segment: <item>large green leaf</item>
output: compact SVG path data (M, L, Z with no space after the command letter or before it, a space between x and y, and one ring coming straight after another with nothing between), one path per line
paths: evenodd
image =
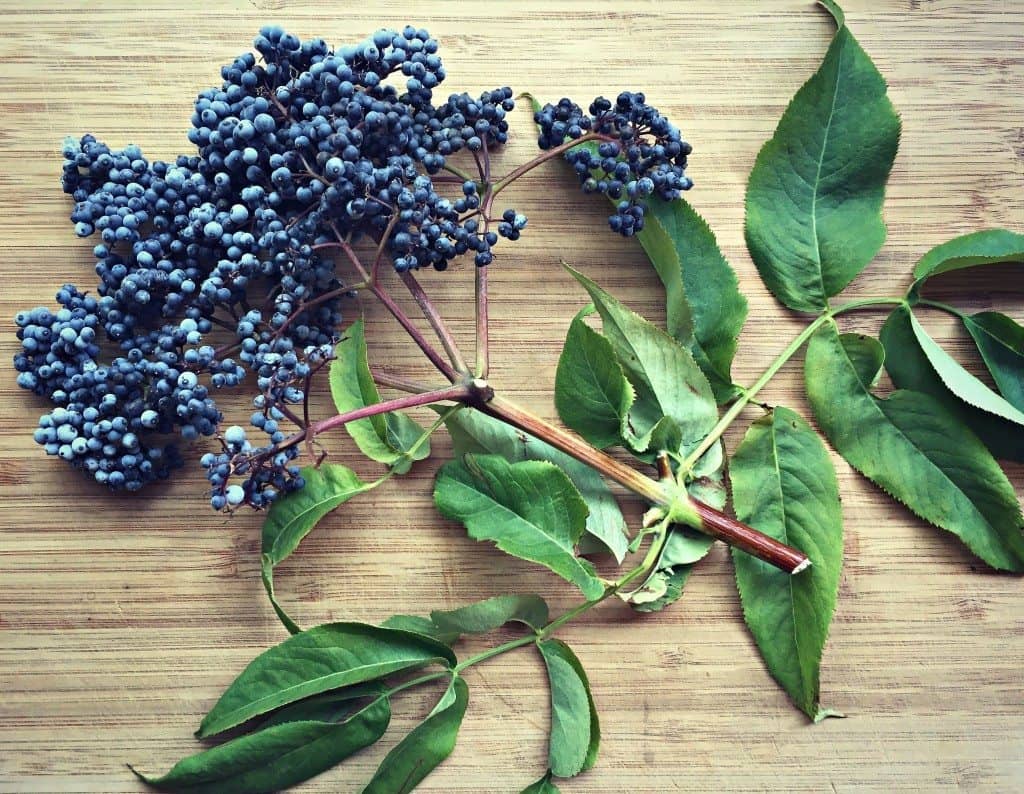
M420 634L356 623L333 623L315 627L293 636L256 657L234 681L203 720L197 733L201 737L213 735L241 724L252 718L313 695L424 667L434 663L455 665L455 656L447 646Z
M717 405L709 384L688 350L669 335L629 309L587 277L570 268L571 272L589 293L602 319L604 335L611 344L625 373L636 393L636 399L623 432L636 452L657 451L658 447L654 442L666 426L666 417L673 432L665 434L663 438L679 438L678 447L671 451L684 451L702 440L717 421Z
M319 467L305 467L301 473L306 483L303 488L286 495L274 502L268 512L262 530L261 572L265 588L275 612L292 634L301 630L281 607L276 598L273 582L273 569L285 559L297 548L301 541L325 515L353 497L375 487L379 482L365 483L351 470L339 464L324 463Z
M894 310L882 327L880 338L885 350L885 368L896 387L928 394L939 401L950 414L973 431L997 458L1024 462L1024 427L971 406L961 401L943 384L921 349L910 323L910 312L902 306Z
M909 313L910 325L920 347L936 372L948 389L965 402L997 416L1024 426L1024 412L1018 409L968 371L930 337L913 314Z
M536 631L542 629L548 622L549 612L547 603L539 595L503 595L487 599L452 610L431 612L431 621L442 630L464 634L485 633L496 629L509 622L518 622Z
M780 407L753 423L731 459L730 474L737 518L782 542L803 551L813 563L809 569L793 576L745 553L734 550L733 559L744 617L771 673L802 710L815 721L826 713L819 708L819 674L821 657L835 606L843 556L842 519L837 481L829 455L815 431L802 418L788 409Z
M1024 411L1024 329L1009 317L997 312L983 312L963 317L964 324L974 341L997 385L1005 399L1018 409Z
M719 249L715 236L702 216L683 199L667 202L652 196L648 201L644 229L637 235L666 289L667 324L670 335L689 346L695 360L707 378L719 403L726 402L737 393L732 383L731 368L737 345L737 338L747 317L747 302L739 290L737 277Z
M886 83L848 28L840 26L818 71L800 88L783 115L772 138L761 149L749 179L746 197L746 241L751 254L766 285L781 302L794 310L816 312L827 307L827 299L839 292L869 263L884 242L886 230L881 215L886 182L898 147L901 124L886 94Z
M551 702L551 722L549 744L549 764L552 773L559 777L572 777L592 767L596 761L600 740L600 728L598 716L590 691L588 679L579 660L569 647L557 639L548 639L536 643L547 667Z
M376 742L383 734L390 720L389 701L384 697L379 697L341 723L313 720L297 720L276 724L181 760L164 776L155 779L135 772L147 784L159 790L192 794L260 794L280 791L317 775L342 761L357 751Z
M438 472L434 493L436 506L445 517L462 521L473 539L493 541L502 550L514 556L543 565L567 580L577 585L589 600L600 596L604 589L591 564L575 555L575 546L584 530L587 513L586 504L566 474L555 465L544 461L525 461L510 463L500 456L466 454L461 459L449 462Z
M590 310L584 310L576 315L570 326L558 364L555 381L555 405L563 422L596 447L603 448L623 443L622 428L634 400L634 391L617 360L611 342L585 324L584 318Z
M382 761L372 779L363 790L363 794L406 794L411 791L452 752L456 743L458 732L468 704L468 687L462 677L454 676L447 690L426 719L410 732Z
M835 448L853 466L924 519L958 536L975 554L996 569L1024 571L1024 522L1014 489L985 446L934 399L923 393L898 390L885 400L874 397L852 364L848 349L858 346L874 347L876 359L881 363L882 347L875 339L850 335L840 337L834 322L829 321L812 336L807 351L805 373L808 395L818 423Z
M460 456L470 453L497 454L514 463L525 460L541 460L551 462L563 470L580 492L589 509L586 521L586 534L580 539L579 548L581 553L606 551L614 555L617 562L621 562L627 551L626 523L618 504L608 487L596 471L544 442L477 411L466 409L446 418L446 426L452 438L455 455Z
M1024 234L1019 234L1002 229L991 229L971 233L953 239L937 246L924 255L914 268L915 289L927 278L951 271L982 265L1024 262Z
M347 423L346 429L363 453L374 460L386 464L399 474L408 472L413 462L429 457L430 452L429 441L423 440L424 430L410 418L401 413L389 412ZM336 359L331 363L329 377L333 400L338 411L344 413L380 402L380 396L370 370L368 362L363 320L358 320L347 329L345 336L335 349Z

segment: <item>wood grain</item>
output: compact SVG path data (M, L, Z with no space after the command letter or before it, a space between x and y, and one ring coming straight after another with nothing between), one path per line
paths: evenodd
M260 23L276 20L301 35L351 42L382 25L425 25L441 40L452 89L475 91L507 83L545 98L642 89L678 122L694 145L692 201L715 229L752 305L734 373L748 384L801 324L768 296L742 246L743 187L754 158L790 97L816 66L829 40L830 22L803 0L581 3L570 0L418 4L415 18L400 4L207 0L201 4L6 0L0 7L0 248L0 361L15 352L13 313L46 302L64 281L92 284L91 242L75 239L66 220L70 207L58 184L62 138L89 131L116 147L135 141L153 158L184 152L191 96L219 79L217 66L242 51ZM564 630L589 672L605 728L599 766L563 787L566 792L673 791L1014 791L1024 788L1024 609L1022 581L989 572L954 542L887 501L836 457L848 526L839 609L824 660L823 700L849 717L810 727L769 679L743 626L725 549L716 547L675 609L640 619L613 605ZM254 654L285 637L262 595L258 573L259 517L223 518L206 509L201 474L194 465L173 485L117 499L41 455L30 434L43 402L17 389L8 363L0 380L0 668L0 792L127 792L140 790L124 763L159 772L198 746L190 734L221 690ZM890 242L847 293L852 299L902 290L917 255L955 234L990 226L1024 229L1024 3L995 0L848 0L848 22L888 79L904 133L885 203ZM430 500L433 463L333 514L278 573L278 592L304 625L339 618L374 620L511 591L543 591L559 606L573 602L569 586L478 543L434 513ZM564 256L639 310L660 319L660 292L636 245L602 231L604 207L577 194L559 165L549 163L508 193L508 203L531 217L522 241L505 245L492 273L495 384L534 410L553 417L549 394L560 341L582 296L556 264ZM472 700L457 751L422 787L435 792L515 792L542 772L547 699L538 661L520 652L469 672ZM414 698L399 709L387 741L303 787L304 791L356 791L382 754L428 705ZM471 264L424 278L467 348L472 336ZM367 303L348 312L365 311L373 352L396 371L422 372L413 351L377 308ZM994 282L961 281L970 309L998 307L1021 319L1019 268ZM764 394L807 415L795 363ZM500 161L510 168L532 156L529 114L515 113L515 139ZM966 340L952 323L936 317L928 327L962 353ZM880 316L849 318L849 328L876 331ZM367 472L339 438L336 457ZM242 396L224 402L226 414L244 416ZM1021 492L1024 473L1018 466L1010 474Z

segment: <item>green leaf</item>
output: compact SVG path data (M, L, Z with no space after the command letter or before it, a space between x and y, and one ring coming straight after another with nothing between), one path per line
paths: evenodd
M871 60L844 25L837 32L818 71L799 90L787 108L772 137L760 151L747 184L745 232L748 248L766 285L783 304L797 311L817 312L827 307L827 299L841 291L869 263L884 242L886 229L881 217L885 186L897 150L900 133L900 121L886 95L886 84Z
M559 777L572 777L592 767L596 761L600 740L600 729L598 716L590 691L588 679L578 658L568 646L556 639L548 639L536 643L547 667L551 701L551 722L549 744L549 763L552 774Z
M1024 462L1024 427L968 405L960 400L943 384L921 349L911 327L909 311L902 306L893 311L882 328L880 337L885 349L885 368L896 387L926 393L938 401L958 422L967 426L999 458Z
M387 694L387 689L379 680L349 687L302 700L275 711L258 724L258 730L263 730L272 726L290 722L309 721L340 723L367 705L370 700L375 700Z
M276 724L178 761L163 778L149 778L132 769L144 783L162 791L185 792L189 794L260 794L287 789L320 774L359 750L371 745L383 736L391 717L387 698L379 698L341 723L305 720Z
M468 704L468 687L462 677L454 676L447 690L426 719L415 728L384 758L371 781L363 790L363 794L405 794L411 791L452 752L456 743L459 729Z
M460 457L468 453L497 454L514 463L525 460L539 460L551 462L563 470L580 492L590 511L586 521L586 534L580 539L579 548L581 553L606 551L614 555L616 561L621 563L627 551L626 523L614 496L596 471L553 447L500 421L474 410L466 409L446 419L446 426L452 438L455 454Z
M539 780L523 789L520 794L559 794L559 789L551 780L551 773L549 772Z
M1024 262L1024 234L1019 234L1003 229L990 229L964 235L937 246L924 255L914 268L914 276L916 280L910 292L915 293L923 282L930 277L955 270L982 265Z
M675 452L684 451L702 440L717 422L717 405L709 384L688 350L666 333L626 307L581 273L567 268L589 293L602 319L604 335L612 345L626 375L636 392L636 399L624 431L636 452L658 451L653 441L673 439L677 427L681 441ZM665 416L672 420L671 424L663 423Z
M381 482L365 483L351 470L341 465L325 463L318 467L304 467L301 472L306 484L302 489L289 493L273 503L267 514L262 530L261 574L265 589L276 613L290 633L297 633L302 630L287 614L277 601L273 583L273 569L296 550L302 540L325 515L355 496L375 487Z
M457 642L461 636L459 632L446 631L440 628L428 617L398 614L390 617L381 623L382 628L393 628L425 635L450 646Z
M536 631L542 629L548 622L549 612L547 603L539 595L503 595L487 599L449 611L435 611L431 613L431 620L439 629L466 634L485 633L496 629L509 622L519 622Z
M808 346L805 369L808 396L820 427L836 449L849 463L922 518L958 536L975 554L996 569L1024 571L1024 520L1012 485L982 443L929 395L899 389L886 399L875 398L860 380L847 351L851 345L881 346L877 341L851 335L840 337L832 320L815 333Z
M279 791L311 778L339 763L357 751L376 742L383 734L391 718L387 697L380 697L341 723L305 720L276 724L181 760L164 777L152 778L131 770L146 783L159 790L195 794L260 794Z
M491 540L502 550L514 556L543 565L565 579L577 585L588 599L598 598L604 591L591 563L575 556L574 548L583 531L587 514L586 504L566 474L553 464L542 461L524 461L512 464L500 456L466 454L462 459L449 462L438 473L435 485L435 503L443 516L463 522L473 540Z
M968 404L1015 423L1024 425L1024 414L965 369L930 337L911 312L909 317L911 328L922 350L934 369L948 389Z
M732 550L736 579L747 624L771 673L803 712L816 721L819 717L819 674L821 657L835 608L843 555L842 518L837 480L829 455L815 431L794 412L780 406L752 424L732 458L730 472L737 519L782 542L803 551L813 563L809 569L793 576L745 553Z
M457 662L450 647L419 634L356 623L334 623L321 625L295 635L257 656L234 681L203 720L197 733L201 737L213 735L241 724L252 718L313 695L421 668L434 663L453 665Z
M819 4L827 10L833 17L838 27L843 27L845 24L845 15L841 7L833 0L818 0Z
M420 426L404 414L391 412L354 421L347 424L346 429L361 451L370 458L389 466L398 474L405 474L414 462L428 457L430 453L429 441L421 441L424 431ZM331 363L329 377L333 400L338 411L344 413L381 402L368 363L363 320L358 320L347 329L345 338L335 347L336 359Z
M591 312L587 308L576 315L570 326L558 364L555 382L555 404L562 420L594 446L602 448L622 443L622 426L634 401L634 392L615 356L612 346L604 337L585 324L584 317Z
M736 275L720 251L715 236L702 216L683 199L667 202L652 196L648 201L644 229L636 235L648 255L666 290L667 322L669 334L689 346L695 360L707 378L719 403L727 402L738 392L732 383L731 366L737 348L737 339L747 316L747 301L740 292Z
M1005 399L1018 409L1024 410L1024 329L1009 317L997 312L981 312L963 318L963 322L974 341L997 385Z

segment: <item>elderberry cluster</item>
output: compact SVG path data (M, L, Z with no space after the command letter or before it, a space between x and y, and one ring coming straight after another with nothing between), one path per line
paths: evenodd
M615 211L609 218L609 228L625 236L631 236L643 228L646 199L653 195L665 200L673 200L694 184L684 173L692 146L682 139L679 130L657 110L648 104L643 93L622 92L614 103L600 96L590 105L588 113L565 97L554 105L548 104L534 114L540 129L538 143L541 149L551 149L591 132L599 143L572 148L564 155L574 168L584 192L604 194L617 202Z
M446 77L435 40L423 29L381 30L362 43L333 50L321 39L302 41L277 27L266 27L253 42L258 54L246 53L221 69L222 84L198 94L188 136L197 151L168 162L147 160L135 145L116 151L88 134L64 146L63 188L76 201L71 217L77 236L100 238L93 250L98 283L94 296L67 285L56 294L60 309L36 308L16 316L22 350L15 357L19 385L49 399L55 407L41 418L34 439L47 450L113 488L134 490L168 475L183 463L174 441L216 435L222 418L211 394L249 379L256 391L251 425L264 441L252 441L240 426L232 426L220 436L221 451L203 456L214 508L262 507L303 483L295 461L310 378L330 360L341 320L341 300L349 294L334 267L340 251L364 238L386 252L399 271L430 267L443 271L453 258L472 251L477 266L489 265L498 236L516 240L527 220L511 209L492 231L476 183L446 185L436 177L457 152L486 153L506 142L513 91L502 87L477 97L457 93L434 105L433 93Z

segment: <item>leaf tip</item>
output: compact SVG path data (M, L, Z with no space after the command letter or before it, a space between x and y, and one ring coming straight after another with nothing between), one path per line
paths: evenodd
M817 0L817 4L824 8L833 18L839 28L845 27L845 15L843 10L835 0Z
M846 717L845 713L832 709L822 708L818 707L812 718L814 724L818 724L829 718L845 719Z

